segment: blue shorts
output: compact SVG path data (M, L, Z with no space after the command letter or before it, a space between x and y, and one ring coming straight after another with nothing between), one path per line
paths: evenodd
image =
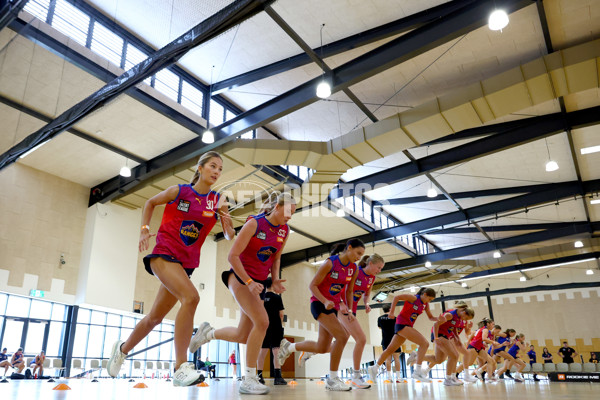
M156 258L161 258L169 262L176 263L180 264L183 268L181 261L170 255L162 254L150 254L143 257L143 262L146 270L150 275L154 275L151 268L150 263L151 259ZM184 268L184 270L190 278L196 268Z
M498 353L506 350L506 346L505 346L498 348L493 351L494 354L498 354Z
M401 330L408 326L409 328L410 326L411 325L401 324L395 324L395 334L399 333Z
M442 334L438 332L438 337L440 337L450 340L450 338L449 338L443 334ZM433 344L434 340L434 334L435 333L431 332L431 341Z
M312 301L311 304L311 312L315 320L318 320L318 317L322 314L335 314L337 318L338 313L336 309L335 308L329 309L329 310L325 308L324 304L319 301Z

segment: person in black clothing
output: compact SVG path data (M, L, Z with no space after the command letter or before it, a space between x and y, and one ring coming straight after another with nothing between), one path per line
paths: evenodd
M8 361L7 348L3 348L1 353L0 354L0 368L4 367L5 369L4 374L5 376L8 369L11 365L9 359Z
M563 362L569 364L574 363L574 361L573 357L578 355L578 353L572 348L568 346L568 342L564 341L563 343L563 347L559 348L558 354L563 358Z
M596 353L592 352L591 351L589 362L592 363L598 363L599 361Z
M552 355L547 348L548 347L544 347L542 357L544 361L544 363L553 363L553 357Z
M272 350L274 369L274 385L286 385L287 383L281 374L281 367L278 360L279 347L282 339L284 329L282 325L284 317L284 308L281 296L272 291L270 284L271 278L269 277L266 282L267 290L264 296L264 304L269 320L269 325L265 335L261 349L258 356L257 367L257 373L259 381L264 385L264 379L262 374L266 355L270 349Z
M531 344L529 352L526 354L529 356L530 362L530 366L533 367L533 364L537 362L537 357L534 346L532 345ZM533 376L534 381L539 381L539 380L536 373L534 373Z
M378 326L382 331L382 339L381 344L384 351L387 348L391 341L395 333L395 326L396 320L388 318L388 314L390 310L390 304L386 304L382 307L384 314L379 317L377 322ZM394 362L396 373L396 382L400 384L400 362L399 357L402 352L401 346L385 361L387 370L388 380L393 381L394 377L392 376L391 363L392 356L394 358Z
M207 356L205 363L199 359L196 362L196 366L198 370L203 370L207 372L210 378L215 378L215 365L214 365L209 361Z

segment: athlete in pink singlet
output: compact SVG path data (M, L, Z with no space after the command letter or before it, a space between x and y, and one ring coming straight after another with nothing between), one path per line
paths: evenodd
M221 175L223 162L220 155L213 151L203 154L199 160L191 184L172 186L149 199L144 206L142 214L142 224L139 245L139 252L148 250L151 235L149 226L155 206L166 204L160 226L156 235L156 245L151 253L143 258L146 271L158 278L161 283L151 311L136 326L125 342L119 341L115 342L107 367L108 374L116 378L129 352L160 323L178 301L181 305L175 320L175 336L174 340L175 356L173 382L174 386L191 386L203 380L203 376L198 373L192 363L187 362L188 356L187 351L193 329L193 320L199 297L197 290L189 277L198 266L201 246L220 216L222 228L227 239L232 239L235 234L226 204L220 203L220 195L210 189Z

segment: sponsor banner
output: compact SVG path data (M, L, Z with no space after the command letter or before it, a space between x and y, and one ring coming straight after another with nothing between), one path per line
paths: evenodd
M600 373L595 373L573 372L553 372L548 374L549 380L553 382L596 382L600 383Z

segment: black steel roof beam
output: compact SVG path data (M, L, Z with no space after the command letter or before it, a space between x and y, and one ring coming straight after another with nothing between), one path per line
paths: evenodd
M371 43L396 35L404 33L440 18L471 4L477 0L454 0L389 23L322 46L311 50L317 54L323 54L324 58L333 56ZM305 52L288 58L224 80L213 84L213 93L219 93L263 79L308 64L312 61L309 55Z
M527 119L528 123L509 131L469 143L419 159L414 162L407 163L354 180L340 183L337 188L331 191L330 198L353 196L356 188L372 188L381 183L393 184L440 169L468 161L549 136L563 131L567 128L572 128L597 124L600 122L600 106L590 108L565 114L557 113Z
M215 136L215 143L208 145L203 144L200 139L194 139L132 170L132 177L123 179L115 177L91 189L91 193L103 193L103 196L90 197L90 204L100 201L109 201L120 194L132 189L141 182L171 167L196 157L229 141L243 133L282 117L317 101L315 89L321 77L317 77L224 123L213 129ZM381 46L349 62L334 69L331 74L333 85L332 92L342 90L449 41L487 24L489 10L493 8L493 0L475 2L472 7L467 7L412 31ZM508 13L531 4L529 0L506 0L502 2Z
M12 21L16 19L20 11L21 11L28 1L29 0L2 0L0 3L0 31L9 25Z
M478 271L462 277L458 280L463 280L477 278L484 278L506 273L530 270L546 266L561 264L568 264L592 258L598 259L600 256L600 252L589 252L591 253L586 253L563 257L517 265L504 267L496 268L490 270Z
M376 242L403 235L413 233L427 234L429 230L443 226L484 217L514 210L521 209L552 201L556 201L566 197L570 197L600 190L600 180L584 181L583 193L578 181L555 184L549 189L491 203L412 222L399 226L376 231L357 237L366 243ZM290 265L319 255L325 252L323 246L315 246L309 248L288 253L282 256L281 261L282 266ZM429 255L416 257L428 257L439 253L430 253ZM345 241L351 238L347 238L339 241Z
M515 194L529 193L535 191L545 190L551 187L554 184L541 184L537 185L530 185L492 189L448 193L455 199L476 198L490 196L497 196ZM381 207L389 205L401 205L427 202L446 201L446 198L440 197L430 198L426 196L414 196L416 197L397 198L387 199L383 201L374 201L374 205L377 207Z
M66 131L85 140L122 156L130 160L140 163L144 162L147 160L94 137L74 128L71 128ZM21 104L17 103L0 94L0 102L16 110L27 114L46 123L52 121L52 118Z
M529 230L542 230L560 228L570 226L572 222L560 222L556 223L543 223L504 225L485 226L486 231L491 232L507 232ZM426 234L434 235L457 234L479 233L478 229L474 227L457 227L455 228L447 228L431 231ZM586 222L584 221L575 221L578 222Z
M473 255L521 246L585 233L589 233L600 229L600 223L594 223L580 222L570 224L570 226L526 234L473 245L466 246L426 255L404 260L399 260L386 263L382 271L389 272L394 272L409 269L423 264L427 261L436 262L458 258L471 256Z
M17 160L19 156L68 129L87 116L92 112L98 110L121 94L162 69L171 65L177 61L191 49L219 35L261 11L264 7L269 5L273 0L241 0L227 6L217 13L203 21L199 24L121 75L82 101L67 110L48 124L30 135L0 156L0 170Z

